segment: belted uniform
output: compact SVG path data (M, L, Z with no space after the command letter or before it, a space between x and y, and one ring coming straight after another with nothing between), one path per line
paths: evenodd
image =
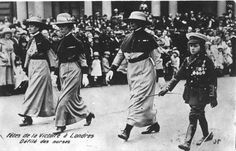
M111 70L115 71L125 57L128 61L127 74L128 83L130 91L130 100L129 111L127 119L127 124L134 126L142 127L150 125L156 122L156 112L153 107L153 103L154 99L153 97L146 97L150 95L154 95L155 91L155 86L156 72L154 68L154 63L150 55L153 50L157 48L157 44L152 35L148 34L143 28L139 28L126 36L111 66Z
M210 58L205 54L204 53L200 53L195 56L191 56L186 58L183 63L179 70L173 79L170 81L168 90L169 89L171 91L179 81L181 79L186 78L186 82L184 91L183 96L183 98L187 104L189 104L191 108L189 115L189 121L190 123L188 131L192 131L188 133L186 134L188 135L192 135L188 137L191 143L191 141L196 129L198 119L203 133L204 138L205 137L209 134L207 121L205 117L205 112L204 110L206 105L217 101L217 90L216 92L217 84L217 76L215 70L214 65Z
M205 105L211 102L212 99L216 99L217 75L216 77L216 75L214 65L212 61L210 59L206 54L199 54L195 57L187 57L184 61L182 65L174 78L171 82L170 81L169 88L170 92L178 82L181 79L186 78L186 80L185 89L183 94L183 98L187 104L192 105Z
M53 97L52 84L49 67L47 52L48 52L50 48L50 44L48 40L40 33L38 31L32 38L29 42L27 48L27 54L25 62L25 67L28 68L29 85L26 91L22 110L20 113L20 115L34 116L45 117L49 116L53 116L55 112L54 107Z
M89 113L87 109L87 107L80 96L80 90L82 77L82 73L87 73L88 69L87 62L85 58L84 49L82 44L81 41L76 38L71 34L73 33L68 33L59 43L57 51L59 60L59 74L61 85L61 90L62 92L57 105L56 112L56 126L59 127L66 126L66 125L74 123L86 118L87 117Z

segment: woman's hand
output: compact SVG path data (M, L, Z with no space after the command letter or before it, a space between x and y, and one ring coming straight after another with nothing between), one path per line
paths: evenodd
M106 75L106 80L107 82L111 80L113 76L113 71L111 69Z
M85 88L89 83L89 80L88 79L87 74L83 74L82 84L84 85Z

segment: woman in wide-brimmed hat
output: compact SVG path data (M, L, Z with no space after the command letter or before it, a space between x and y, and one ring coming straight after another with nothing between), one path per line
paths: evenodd
M58 102L56 109L56 113L55 124L57 128L54 134L58 134L63 132L66 128L66 125L72 124L86 118L86 122L85 126L90 126L93 117L95 117L93 113L88 110L87 106L84 102L82 98L80 97L80 93L81 83L86 86L88 84L88 80L87 76L88 72L88 68L85 56L85 52L81 41L76 38L72 35L72 31L75 22L72 19L70 14L66 13L62 13L57 16L57 22L55 23L59 28L64 37L59 42L57 51L59 59L59 75L61 86L61 95Z
M153 96L155 92L156 76L153 59L150 57L153 51L158 46L153 36L145 31L145 27L151 23L147 21L146 13L145 15L143 12L137 11L133 11L130 15L128 19L124 20L129 23L131 28L133 32L127 35L124 40L120 47L120 49L115 58L113 62L110 70L107 74L106 78L108 81L113 77L113 73L119 66L124 58L128 59L127 77L130 90L130 101L128 111L128 115L125 129L117 136L120 138L126 140L129 138L130 133L133 126L142 127L149 126L147 130L141 133L144 134L149 134L153 132L159 132L160 127L156 119L156 111L153 106L154 97Z
M24 67L27 71L29 80L29 84L25 94L21 112L18 114L24 118L23 123L20 124L20 126L25 126L32 125L32 117L44 117L53 116L55 112L53 98L52 83L50 74L48 56L48 52L50 49L50 42L42 35L40 31L46 27L41 18L33 16L26 20L26 24L28 28L28 30L31 35L31 39L30 39L26 48L27 51L25 60Z
M9 28L4 28L1 33L2 37L2 39L0 39L0 78L0 90L1 94L0 95L2 95L6 96L11 95L11 93L13 90L15 82L14 81L14 70L15 66L14 62L15 58L14 47L14 43L11 39L12 35L12 30Z
M193 138L196 131L198 120L202 131L203 137L195 144L200 145L205 141L209 141L213 139L213 134L208 131L208 123L205 116L205 108L207 104L211 104L211 108L217 106L217 90L216 92L217 84L217 77L214 65L211 59L207 56L205 48L205 42L209 40L206 36L200 33L187 33L186 36L189 40L188 44L189 50L191 55L185 59L183 63L180 68L176 74L164 89L159 92L159 96L164 96L168 91L172 91L178 82L182 79L186 79L185 88L183 94L183 98L187 104L189 104L190 108L189 119L189 124L186 135L184 143L179 145L178 147L183 150L188 151L190 150L191 143Z

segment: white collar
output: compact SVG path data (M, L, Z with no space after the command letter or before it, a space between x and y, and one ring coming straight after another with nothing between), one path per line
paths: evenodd
M136 32L142 29L142 27L138 28L134 30Z
M32 34L32 38L33 37L40 33L38 30L36 33Z
M71 31L65 35L65 37L71 34L72 32Z

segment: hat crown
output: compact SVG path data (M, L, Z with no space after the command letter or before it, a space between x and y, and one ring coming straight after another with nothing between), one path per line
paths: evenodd
M206 35L199 33L195 33L191 32L193 33L187 33L186 36L188 40L197 40L204 41L204 42L208 41L208 39Z
M73 23L73 20L70 14L66 13L60 13L62 14L58 14L57 17L57 22L58 24L69 23Z
M3 33L11 33L13 31L9 28L7 27L3 29L2 32Z
M131 13L128 19L132 19L136 20L147 21L147 17L146 14L140 11L135 11Z
M109 51L105 51L104 54L109 55L110 55L110 52Z
M94 55L95 56L99 56L99 52L94 52L93 56Z
M29 22L32 22L43 23L41 17L37 16L33 16L31 17L25 21Z
M32 24L43 29L44 28L48 28L46 24L44 23L42 18L38 16L34 16L30 17L30 18L26 20L25 25L28 26L30 24Z

